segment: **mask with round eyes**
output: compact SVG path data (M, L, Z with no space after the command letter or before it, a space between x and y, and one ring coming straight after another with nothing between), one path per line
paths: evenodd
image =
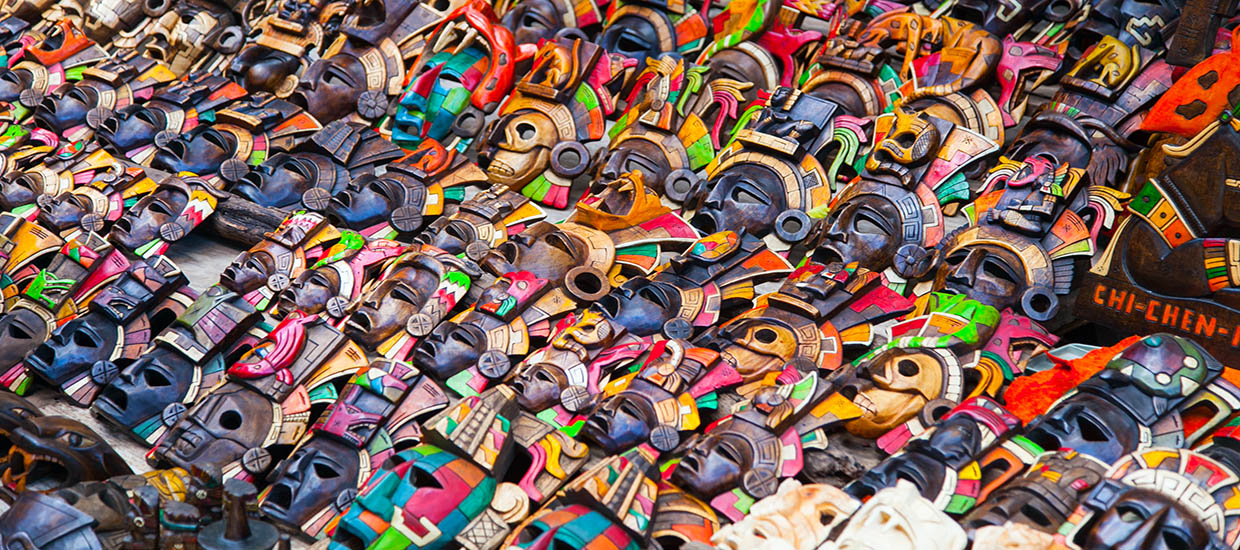
M438 262L428 258L411 257L406 261L402 260L390 268L388 273L375 288L368 293L359 306L348 319L344 327L345 334L367 349L375 349L382 343L406 328L409 319L419 312L440 284L442 267Z
M266 396L238 383L229 382L217 388L197 402L168 432L152 453L178 467L187 468L196 463L226 464L239 460L251 449L264 447L273 424L280 421L281 411L273 411L272 403Z
M418 540L403 544L405 548L443 548L464 531L467 525L486 510L496 492L496 481L474 463L431 445L421 445L396 455L372 476L348 510L341 515L332 539L333 546L367 548L379 540L410 539L406 532ZM436 506L425 506L432 501Z
M239 148L238 138L233 132L218 130L208 125L196 127L159 149L154 156L151 164L153 168L176 174L183 172L189 172L196 175L203 176L217 173L224 162L232 158Z
M734 325L725 326L721 335L730 340L720 351L720 356L737 370L747 383L761 378L769 373L782 370L796 354L798 342L795 332L780 320L759 318L744 320Z
M551 161L551 149L560 138L554 121L547 115L537 111L526 109L499 119L488 133L486 142L480 155L480 163L487 171L492 182L503 184L511 188L518 188L533 180L536 176L548 168Z
M122 458L95 432L80 422L62 417L35 417L10 435L13 444L6 462L11 466L3 473L3 483L17 491L25 490L48 491L87 481L99 481L118 475L133 474L131 470Z
M851 401L863 410L861 416L845 424L845 428L854 435L872 439L879 437L914 417L929 401L939 398L944 388L945 367L934 354L903 350L892 350L875 357L864 367L859 368L859 376L869 379L872 383L864 385Z
M709 192L700 198L695 206L691 224L705 235L725 230L742 231L760 237L770 233L773 219L788 208L782 179L776 171L770 167L754 163L743 162L735 164L715 175L705 184Z
M891 174L901 179L901 183L907 186L913 182L904 180L909 178L910 170L929 162L938 151L942 140L940 131L927 115L897 108L889 131L877 145L866 163L866 171L877 174Z

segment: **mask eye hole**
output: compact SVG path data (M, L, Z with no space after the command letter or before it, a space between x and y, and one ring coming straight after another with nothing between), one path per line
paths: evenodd
M1121 520L1127 523L1139 523L1145 519L1144 511L1134 506L1126 504L1122 504L1117 510L1119 516Z
M1108 441L1108 437L1101 427L1085 416L1077 416L1077 422L1082 436L1086 441L1097 442L1104 442Z
M738 203L747 204L762 204L764 203L763 199L756 194L742 186L737 186L732 193L732 199Z
M143 379L147 386L152 387L162 387L171 386L171 381L157 370L149 369L143 371Z
M920 366L915 361L908 359L903 359L897 362L897 370L902 376L911 377L918 375L920 372Z
M945 262L949 265L954 267L958 266L964 262L968 255L968 251L962 250L951 254L946 258Z
M315 475L321 479L331 479L339 477L340 473L335 469L325 464L319 463L314 463Z
M758 329L754 334L754 338L759 342L765 344L770 344L776 341L778 335L774 330L767 328Z
M415 467L410 469L414 474L414 487L421 489L425 488L432 489L442 489L443 487L441 483L431 474L419 468Z
M537 133L537 129L533 124L526 122L518 122L515 127L516 132L520 139L525 140L530 140L534 138Z
M96 348L99 347L98 342L85 331L79 330L74 332L73 337L74 344L80 347Z
M884 235L890 235L891 231L887 227L885 222L876 214L865 209L861 209L857 211L855 222L855 231L858 233Z
M219 422L220 426L227 430L238 430L242 425L242 417L241 413L235 410L228 410L219 416Z
M983 264L983 269L986 274L992 277L1012 284L1016 284L1016 278L1000 263L991 259L987 259Z

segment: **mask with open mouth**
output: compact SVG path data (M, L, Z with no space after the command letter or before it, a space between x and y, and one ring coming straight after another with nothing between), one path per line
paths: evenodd
M151 96L153 88L173 81L177 78L167 67L155 61L130 54L116 61L83 71L83 79L75 83L65 83L48 91L35 110L34 119L37 125L53 132L69 141L77 141L93 137L93 130L114 111L144 101Z
M332 319L341 320L349 314L352 303L379 283L379 276L389 260L401 254L406 247L394 241L376 238L356 249L349 246L333 247L337 252L324 257L296 278L287 289L279 294L274 312L285 315L297 310L309 314L325 314ZM342 233L342 241L354 240L348 231Z
M270 487L260 498L261 509L269 517L300 530L310 536L318 536L335 516L345 512L371 473L394 453L396 447L418 441L421 431L420 423L449 404L446 396L434 384L404 363L380 360L354 376L341 392L341 396L312 427L310 434L272 474Z
M377 166L394 160L404 155L399 149L368 128L342 121L333 121L287 153L277 153L252 170L233 186L233 192L262 206L287 209L301 204L312 210L329 211L325 199L346 190L354 177L373 173Z
M926 431L909 441L904 448L844 487L844 491L861 501L872 497L884 489L895 486L901 482L911 482L922 496L942 506L950 513L962 513L971 508L976 499L981 486L990 483L994 479L981 479L980 474L974 483L963 471L991 449L1002 443L1020 427L1020 421L992 399L979 395L954 408ZM994 472L986 471L987 476L1005 473L1000 469ZM1023 464L1012 464L1013 468L1023 469Z
M213 213L219 200L224 197L223 192L203 179L195 177L169 177L160 183L155 190L140 200L114 223L108 233L108 240L127 252L146 258L163 254L170 245L182 238Z
M150 24L143 29L145 38L136 49L145 57L164 62L177 77L186 75L196 70L211 72L221 69L225 57L236 53L245 42L245 29L251 22L241 21L233 11L223 6L200 0L184 0L176 2L158 3L165 11L152 18Z
M1021 477L1004 484L992 493L960 522L971 534L986 526L1003 526L1007 522L1020 523L1049 534L1054 534L1076 507L1103 478L1108 465L1090 456L1071 449L1061 449L1039 455L1030 469Z
M257 30L257 38L246 43L231 61L227 69L227 76L251 91L261 91L285 98L293 92L299 81L298 76L309 63L311 52L321 54L325 37L330 38L337 30L345 8L341 4L324 0L280 0L271 11L255 22L252 28Z
M147 101L109 110L105 119L94 124L97 138L103 147L113 154L122 155L141 164L149 164L158 146L199 125L198 113L212 113L222 109L247 94L244 89L221 76L209 73L196 75L185 81L176 81L162 88Z
M258 321L259 315L252 306L234 293L216 285L206 291L185 310L170 327L157 337L154 346L119 372L103 389L92 406L97 415L147 443L153 443L183 415L188 405L194 403L202 392L220 382L224 375L224 353L233 352L238 355L256 342L245 333Z
M538 221L545 217L545 213L530 201L526 196L500 186L490 188L461 203L455 211L437 218L423 231L414 237L414 241L426 244L452 254L466 254L469 259L479 262L495 247L506 241L510 235L518 233L525 225Z
M685 199L685 215L700 232L709 233L727 230L747 233L764 238L770 235L774 238L772 245L792 246L810 235L813 223L807 213L828 205L832 190L823 166L815 156L826 146L829 137L825 131L838 109L834 103L787 88L778 88L769 101L769 107L762 109L708 167L707 180L694 188Z
M470 277L461 268L459 260L446 253L424 245L414 245L384 267L376 285L365 294L357 308L349 315L343 326L344 333L367 349L379 351L392 358L403 359L415 344L446 319L463 297L469 286Z
M333 223L343 228L349 228L369 237L393 239L418 233L428 222L443 213L446 200L445 190L438 180L415 166L403 163L394 163L386 166L386 172L381 176L365 173L355 179L325 202L326 206L321 208Z
M101 436L80 422L62 417L36 417L12 432L10 438L13 444L7 457L8 467L2 476L3 483L15 490L51 491L85 481L100 481L116 475L132 474L132 470Z
M175 265L162 256L135 263L118 280L95 295L86 314L58 327L51 337L27 357L25 364L29 372L62 391L79 404L88 406L102 386L112 381L122 368L140 357L153 337L163 331L181 314L196 295L187 285L187 279Z
M265 311L272 306L277 295L287 289L291 284L306 268L328 252L330 244L340 240L341 233L319 214L299 211L286 218L276 230L267 234L263 240L241 254L221 272L219 279L221 285L243 296L258 309ZM361 243L355 239L341 244L350 247L360 247Z
M1137 451L1123 457L1110 467L1099 484L1093 488L1059 529L1054 548L1078 547L1084 550L1098 550L1121 547L1126 544L1134 548L1182 547L1215 550L1234 546L1238 535L1229 529L1237 522L1230 516L1237 506L1226 497L1236 490L1234 471L1229 468L1237 456L1234 449L1212 448L1212 455L1185 449L1156 447Z

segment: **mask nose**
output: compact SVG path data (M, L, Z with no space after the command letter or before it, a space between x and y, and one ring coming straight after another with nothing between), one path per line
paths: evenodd
M976 273L982 259L982 253L979 251L970 251L964 260L956 268L952 270L947 279L948 281L962 285L971 286L976 282Z

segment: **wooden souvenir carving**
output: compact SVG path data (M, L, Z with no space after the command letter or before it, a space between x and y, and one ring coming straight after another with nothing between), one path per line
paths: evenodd
M685 198L685 214L695 228L706 234L722 231L742 231L760 237L770 237L767 242L774 250L782 250L802 240L810 233L812 222L807 213L827 206L832 192L832 184L820 160L815 157L833 137L827 130L837 109L836 104L787 88L778 88L771 97L767 107L751 118L747 126L737 132L735 139L707 167L707 179L698 183Z
M936 424L920 435L910 440L900 452L890 457L846 486L843 491L861 500L875 496L879 491L910 481L916 490L940 509L953 514L961 514L972 508L978 499L981 486L993 480L986 477L995 474L991 471L983 472L976 462L989 450L1014 433L1021 423L993 399L979 396L964 402L951 410Z
M421 51L409 72L408 85L398 101L391 138L394 143L406 148L415 148L425 139L433 139L450 148L464 150L482 133L485 116L496 110L511 91L515 80L514 69L517 64L528 60L535 48L529 47L517 50L511 30L501 25L489 2L473 0L456 9L442 21L428 39L426 48Z
M254 344L254 340L244 337L260 317L253 306L231 291L217 285L208 289L179 316L172 326L155 338L155 342L135 361L123 369L108 383L93 403L92 410L103 419L117 425L121 431L149 444L155 443L204 392L223 380L225 368L225 354L230 351L239 352Z
M131 53L113 62L103 64L83 70L82 79L74 83L64 83L49 89L34 112L34 120L37 125L55 133L70 142L89 140L93 137L93 130L114 111L150 98L155 88L176 79L176 75L166 66L156 61L135 55Z
M988 496L960 522L977 537L987 528L1018 524L1052 536L1085 496L1102 480L1108 465L1088 455L1069 449L1063 449L1039 455L1026 473L1019 478L1004 484Z
M261 510L269 517L313 537L319 537L331 519L345 511L372 472L394 454L394 445L416 440L420 432L419 423L448 405L447 396L430 381L406 364L381 360L358 372L342 390L340 396L316 422L307 435L269 477L271 485L259 498Z
M198 462L220 463L224 479L252 479L266 474L283 451L299 441L315 419L313 405L332 403L346 378L366 365L364 351L320 317L294 313L285 319L227 369L227 381L212 390L179 415L165 414L163 420L170 427L147 456L151 464L168 463L185 469Z
M690 58L705 46L710 34L711 24L705 9L701 11L691 2L681 2L657 0L633 0L613 3L609 6L599 43L604 50L639 61L666 53L677 53Z
M425 245L413 245L386 265L378 278L378 283L364 295L359 305L346 318L343 327L344 333L364 348L375 352L389 359L404 360L412 351L433 329L467 303L465 298L472 285L472 277L461 260L452 255Z
M330 246L340 240L341 233L319 214L300 211L289 216L276 231L267 234L265 239L241 254L220 273L219 281L222 286L240 295L262 312L273 306L275 297L289 287L305 270L327 254ZM346 247L361 247L360 238L342 243Z
M1054 549L1076 548L1094 550L1137 539L1148 545L1148 541L1135 533L1137 528L1171 534L1169 541L1192 548L1219 549L1234 546L1237 534L1232 528L1238 520L1230 513L1235 504L1227 497L1235 493L1235 473L1222 463L1202 454L1184 449L1155 447L1124 456L1110 467L1103 479L1060 528L1055 536ZM1146 510L1150 515L1139 522L1123 521L1121 511L1128 509Z
M904 56L899 75L913 85L904 95L905 102L928 96L943 96L961 91L982 83L992 74L1001 54L999 41L995 36L971 23L948 17L937 19L912 13L891 12L880 16L871 21L858 41L862 44L883 47L895 43ZM951 68L948 74L939 76L933 81L919 81L915 76L913 61L930 48L939 48L939 54Z
M506 186L498 185L481 192L460 204L455 211L437 218L414 240L453 254L465 254L470 260L481 261L496 247L522 231L529 225L546 217L546 213L522 194L508 190Z
M499 118L486 128L479 150L479 163L487 172L492 183L505 185L535 200L556 208L566 208L570 203L569 191L574 182L588 170L591 156L584 145L604 138L604 120L614 112L626 73L633 64L608 54L608 50L583 40L562 39L542 45L535 58L532 71L517 82L515 91L499 112Z
M404 252L405 247L395 241L376 239L364 244L355 243L362 238L355 233L346 231L341 234L341 240L334 245L316 262L303 272L283 291L278 294L273 312L281 316L297 311L315 315L322 314L335 323L342 322L349 313L353 302L371 290L379 281L379 276L389 261Z
M161 143L149 163L152 168L175 174L186 172L205 179L220 187L240 181L250 167L262 163L272 150L289 150L322 128L321 124L296 104L269 95L255 94L216 113L213 125L201 125Z
M1231 409L1224 401L1235 391L1233 385L1215 376L1220 365L1203 348L1190 340L1163 333L1145 337L1126 348L1101 370L1056 402L1047 413L1030 422L1022 437L1042 449L1070 448L1109 464L1123 455L1151 445L1188 446L1199 440L1225 419ZM1176 418L1195 406L1210 412L1189 425L1165 417Z
M402 93L406 71L425 43L423 36L431 31L447 14L461 5L458 1L429 4L407 0L360 3L356 12L346 16L334 41L326 47L320 58L309 65L298 79L290 98L302 105L313 118L324 124L338 120L343 120L371 125L388 114L389 102ZM339 78L326 78L337 74Z
M459 202L464 196L464 185L475 181L433 176L414 163L400 162L387 165L384 175L362 174L328 200L325 194L312 190L303 195L302 202L329 215L344 228L352 229L369 238L395 238L417 234L430 221L442 214L448 201Z
M1236 358L1235 322L1240 318L1234 305L1232 275L1239 247L1223 236L1231 223L1230 195L1235 191L1224 182L1230 177L1229 167L1240 148L1240 131L1229 113L1224 113L1217 123L1209 126L1183 147L1173 147L1167 152L1181 159L1157 177L1145 182L1128 203L1129 216L1121 223L1107 249L1083 281L1077 304L1083 318L1103 320L1112 325L1147 332L1164 330L1198 340L1224 362Z
M528 44L537 45L544 39L553 40L561 29L573 29L583 33L590 39L596 36L603 22L607 5L593 0L503 0L494 3L496 13L501 16L501 24L512 31L515 44L519 46Z
M164 254L169 246L188 234L214 212L219 200L223 197L222 192L206 180L191 176L166 178L148 195L141 199L113 224L108 234L108 240L127 253L143 258L148 258Z
M751 285L785 275L792 270L784 259L766 249L757 238L725 232L703 238L651 276L631 278L594 304L572 324L557 332L548 346L532 353L513 369L516 375L511 383L523 408L564 429L580 422L604 387L627 373L627 367L659 341L672 338L688 338L736 312L753 306ZM709 369L711 360L694 353ZM546 417L546 410L554 411L554 417Z
M142 165L148 165L159 146L205 122L199 117L224 108L245 96L246 90L218 75L201 74L184 81L176 81L154 92L146 102L119 105L97 113L104 118L96 120L93 115L88 116L87 124L95 130L95 136L101 146L114 155L122 156Z
M59 416L38 416L8 434L12 444L5 461L11 465L0 478L7 487L20 492L28 489L34 491L50 491L85 481L98 481L113 476L133 473L130 468L104 438L79 421ZM63 475L57 475L57 470L63 470Z
M286 209L296 208L300 204L312 210L323 211L326 207L326 199L347 189L354 178L367 174L373 174L376 167L401 157L404 153L376 133L359 124L333 121L287 153L277 153L253 169L231 188L233 193L264 207Z
M163 332L189 305L197 296L178 267L169 260L161 256L133 263L123 275L92 298L87 313L58 327L49 338L25 359L26 370L43 382L60 389L75 403L82 406L88 406L104 385L112 381L123 368L140 357L156 334Z
M89 233L80 239L67 242L46 266L25 284L19 294L5 297L5 314L0 317L0 366L0 384L19 394L27 391L29 380L21 361L51 335L56 327L77 317L86 311L87 305L93 296L124 273L130 264L121 252L115 249L97 234Z
M283 98L289 96L298 84L300 75L309 63L311 53L322 55L324 45L333 40L343 18L351 3L325 0L279 0L273 9L256 22L257 38L243 45L228 65L227 76L251 92L267 92Z
M641 172L647 184L662 196L677 202L682 201L701 179L699 173L725 144L732 129L749 103L743 92L754 89L752 83L720 77L709 78L708 68L689 63L674 55L665 55L657 59L646 59L644 69L637 75L633 89L626 101L628 107L608 132L608 149L599 162L599 175L605 182L629 172Z

